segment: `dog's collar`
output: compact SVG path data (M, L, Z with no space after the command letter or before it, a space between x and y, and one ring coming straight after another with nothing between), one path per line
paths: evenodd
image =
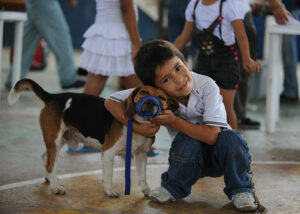
M154 96L146 96L139 100L135 105L135 110L138 115L142 117L150 119L150 118L154 118L160 114L162 109L162 105L158 98ZM158 111L154 115L148 112L143 112L142 109L143 104L148 100L151 100L155 102L158 108Z

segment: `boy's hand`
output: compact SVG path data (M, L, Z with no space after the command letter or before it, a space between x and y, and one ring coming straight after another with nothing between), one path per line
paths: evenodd
M160 115L153 119L151 119L149 120L155 124L168 126L172 124L175 121L176 117L172 111L170 110L163 110Z
M139 124L134 122L133 125L133 130L139 134L140 134L144 136L150 137L155 136L155 135L159 129L160 127L159 125L151 123L152 124Z
M250 58L249 60L243 61L243 68L248 72L260 72L261 68L261 63L253 60Z

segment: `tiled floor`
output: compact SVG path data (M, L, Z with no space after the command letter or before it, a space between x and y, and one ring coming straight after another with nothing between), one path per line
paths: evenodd
M66 213L70 211L76 213L88 212L113 213L125 212L142 213L235 213L222 192L222 179L217 179L216 183L220 188L216 190L214 185L208 186L215 181L209 178L199 181L195 187L191 196L185 200L164 206L151 203L144 199L134 186L133 193L129 199L123 196L119 199L111 200L103 197L103 186L97 175L93 174L94 170L101 170L100 153L69 153L65 147L60 154L60 162L57 170L59 175L72 173L89 172L79 177L62 177L61 181L69 191L67 195L62 197L56 196L51 196L48 186L42 184L43 170L40 154L45 150L38 122L38 114L43 105L30 91L24 91L18 102L12 106L8 106L7 99L8 91L2 89L0 105L0 213L27 213L56 212ZM260 121L262 125L261 130L250 130L244 131L240 130L249 145L254 165L254 180L257 186L257 192L261 194L261 199L272 213L299 213L300 195L299 183L300 177L300 105L281 105L280 117L275 134L268 134L264 132L265 110L265 100L251 101L251 104L256 106L249 111L249 116ZM162 127L157 136L155 146L159 149L160 155L148 159L149 171L149 183L152 188L159 185L160 174L166 168L170 139L164 127ZM59 85L53 55L49 54L48 65L45 71L39 72L30 72L28 77L34 79L48 91L57 93L62 91ZM109 82L102 95L105 98L116 89L117 81L113 78ZM8 53L6 49L3 55L2 82L6 78L8 67ZM118 172L116 176L119 189L123 188L123 175ZM115 167L119 168L124 166L123 158L115 158ZM78 192L89 198L92 194L95 198L91 202L87 202L85 197L78 197ZM81 52L76 52L74 57L76 62ZM180 206L189 207L191 212L180 207ZM203 188L211 193L203 194ZM27 185L23 185L22 181L29 181ZM90 183L93 187L84 184L85 182ZM82 92L80 89L73 92ZM217 190L216 198L213 197ZM99 189L94 189L95 185Z

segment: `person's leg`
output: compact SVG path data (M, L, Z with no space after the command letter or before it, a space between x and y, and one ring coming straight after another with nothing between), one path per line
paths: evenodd
M167 190L174 198L184 198L190 194L192 185L199 179L197 178L203 177L201 170L204 164L204 160L207 153L205 149L207 145L182 133L178 133L173 142L169 154L169 167L167 171L162 174L161 179L161 186Z
M223 98L223 102L225 106L227 117L227 121L229 125L230 125L232 129L237 129L237 120L233 105L234 104L234 100L236 92L236 89L228 90L229 89L224 89L220 88L220 94L221 94Z
M223 173L224 175L225 186L224 191L230 200L233 195L239 192L251 192L252 184L251 178L250 178L248 173L250 161L249 149L245 141L240 134L235 131L231 130L222 130L219 135L216 143L214 146L212 154L212 162L214 171L218 174Z
M298 101L298 91L297 70L298 54L297 45L297 37L294 35L284 35L283 37L282 52L283 56L284 72L284 89L282 95L287 97L290 98L296 98ZM293 11L291 11L291 12L295 18L299 20L300 18L300 13L298 9L297 11L299 12Z
M252 190L253 185L250 175L249 177L250 161L249 149L247 144L240 134L232 130L222 130L219 135L216 143L213 147L212 158L212 176L217 175L224 174L224 178L225 184L224 192L230 200L232 200L234 205L238 210L243 211L248 211L255 210L257 207Z
M41 39L41 36L37 30L34 23L34 19L32 18L31 7L26 7L27 9L28 20L25 22L24 26L22 52L21 73L21 79L26 77L26 76L28 72L34 55L36 50L36 48ZM12 76L12 68L10 68L5 84L6 88L11 88Z
M241 62L241 78L239 86L236 93L235 102L234 106L237 117L238 120L242 119L246 117L246 106L248 101L248 97L250 86L250 73L246 71L243 67ZM250 51L251 58L255 60L257 59L257 55L258 47L257 34L253 23L251 10L250 12L246 13L246 14L243 21L245 28L246 34L248 38Z
M253 129L259 129L260 125L261 124L257 121L251 119L246 116L247 106L250 88L250 81L251 73L247 72L243 67L241 63L240 69L241 69L240 75L241 73L241 78L238 89L237 90L234 102L234 109L237 117L238 123L238 128ZM252 13L250 10L245 16L243 21L245 28L246 34L248 38L251 58L255 60L257 59L258 51L258 39L255 27L253 21Z
M86 83L84 89L83 93L92 95L99 96L103 90L104 87L108 78L108 76L96 75L92 73L89 72L88 75Z
M189 2L186 0L168 0L167 4L168 10L168 40L173 43L176 39L181 33L184 27L185 23L185 10Z
M181 33L183 30L185 23L186 19L185 18L185 11L189 1L185 0L168 0L167 4L168 12L168 29L167 27L168 33L168 39L171 43L175 43L174 42ZM190 45L187 46L181 50L187 60L190 50Z
M142 86L142 83L135 74L131 75L125 77L121 77L121 79L127 89L132 88L134 88Z
M57 68L61 86L67 86L73 84L76 80L76 73L74 65L73 56L73 48L70 34L69 29L61 8L57 0L50 0L52 1L44 0L37 1L35 0L29 0L35 2L35 12L34 14L35 24L38 30L56 56Z

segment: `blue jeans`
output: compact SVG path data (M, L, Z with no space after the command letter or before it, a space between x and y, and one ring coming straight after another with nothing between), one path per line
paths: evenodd
M76 72L73 59L73 48L69 29L63 13L57 0L25 0L28 19L25 23L24 28L22 56L21 69L21 78L25 78L30 66L37 47L41 39L45 40L50 48L54 52L56 59L58 72L61 86L66 86L76 82ZM6 86L10 88L12 79L12 70L11 68L6 81Z
M168 190L171 195L176 198L184 198L190 194L192 185L196 183L198 179L206 176L217 177L224 175L225 186L224 191L228 198L231 199L234 194L241 192L251 192L252 182L248 174L250 159L248 146L240 134L232 130L222 130L219 134L216 144L212 146L199 141L188 136L182 133L177 134L172 144L169 154L169 169L161 175L161 186Z
M298 51L297 46L297 39L296 35L284 35L283 38L282 52L283 56L284 72L284 89L282 94L283 94L290 97L298 97L298 88L297 73ZM300 9L296 9L291 11L291 12L295 18L295 19L300 20Z

